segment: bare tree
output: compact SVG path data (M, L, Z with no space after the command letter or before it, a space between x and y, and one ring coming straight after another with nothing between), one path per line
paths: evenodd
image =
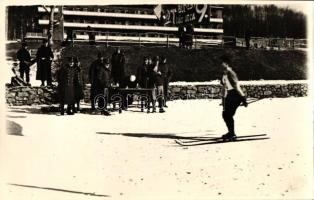
M48 39L50 45L54 44L53 43L53 34L54 22L54 18L55 6L49 6L47 9L47 6L43 6L43 7L47 13L48 12L50 14L49 23L49 27L47 35L47 39Z

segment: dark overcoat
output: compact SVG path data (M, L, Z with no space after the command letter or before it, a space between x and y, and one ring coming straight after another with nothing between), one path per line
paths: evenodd
M148 82L148 66L144 64L145 65L143 65L139 67L138 66L136 78L140 87L143 88L147 88Z
M77 72L76 68L73 65L72 67L67 64L67 65L64 66L59 70L57 78L58 80L58 87L59 99L61 104L74 104L76 101L75 89L77 86L78 85Z
M36 80L51 80L51 65L53 57L53 53L50 47L49 46L47 47L43 45L38 49L36 56L37 63L37 67Z
M91 95L90 97L92 101L98 94L104 94L104 90L105 88L109 88L111 83L111 72L109 68L108 69L105 67L105 63L100 61L101 60L96 60L91 64L89 72L89 77L91 85Z
M111 60L112 66L112 77L114 82L121 82L125 76L125 57L123 53L119 53L115 52L112 56Z

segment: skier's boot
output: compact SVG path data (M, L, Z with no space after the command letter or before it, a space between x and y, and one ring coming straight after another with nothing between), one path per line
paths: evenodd
M237 137L234 133L229 133L229 132L225 134L222 136L223 141L234 141L238 138Z

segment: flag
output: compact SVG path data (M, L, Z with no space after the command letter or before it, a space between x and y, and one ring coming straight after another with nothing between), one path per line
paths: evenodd
M158 4L154 9L154 13L157 17L159 20L161 17L162 5L160 4Z

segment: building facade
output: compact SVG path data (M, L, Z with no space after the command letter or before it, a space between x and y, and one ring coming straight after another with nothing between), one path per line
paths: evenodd
M26 38L46 37L49 29L51 18L51 11L54 7L54 17L55 28L54 39L59 38L65 40L73 37L75 41L81 41L88 40L88 36L89 32L93 31L97 41L123 41L127 42L160 43L165 42L178 43L178 27L192 24L194 28L194 39L200 42L211 44L221 44L223 35L223 7L215 5L108 5L106 6L55 6L57 7L47 6L36 6L36 17L34 17L40 30L38 33L30 32L26 33Z

